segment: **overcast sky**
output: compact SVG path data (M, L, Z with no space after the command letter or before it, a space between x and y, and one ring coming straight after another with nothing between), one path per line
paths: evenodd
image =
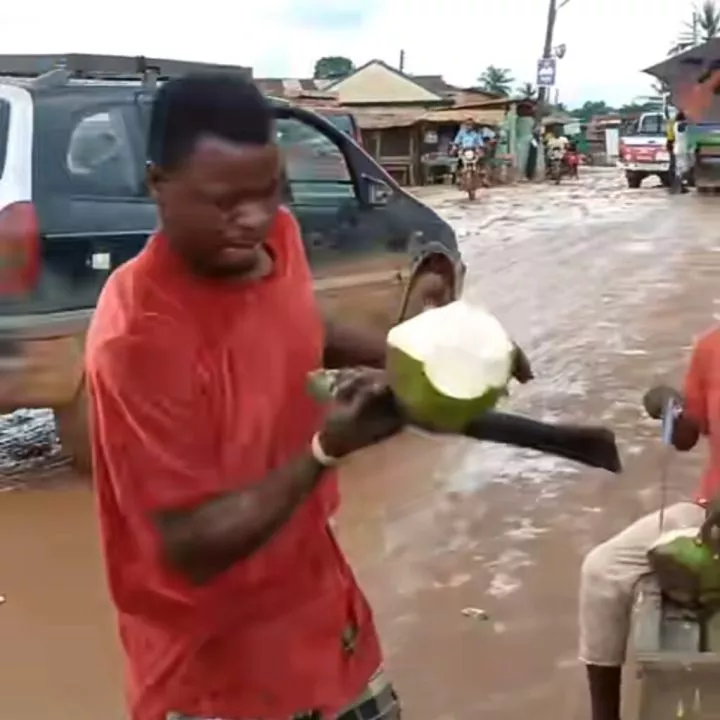
M358 65L376 57L396 66L401 48L406 50L406 72L421 74L443 74L450 83L471 85L489 63L510 69L517 83L535 80L536 62L542 48L547 0L455 0L423 3L413 0L205 0L195 5L171 0L127 0L111 3L83 0L55 4L44 0L4 3L0 11L4 53L39 52L91 52L156 56L252 65L257 77L311 77L314 61L322 55L347 55ZM572 0L558 14L554 44L566 43L568 52L557 68L560 100L572 106L587 100L603 99L617 105L649 92L650 79L639 70L662 59L693 9L691 0Z

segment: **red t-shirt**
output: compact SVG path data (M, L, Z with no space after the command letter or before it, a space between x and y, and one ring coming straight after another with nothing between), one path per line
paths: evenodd
M333 714L360 694L381 659L370 609L327 523L338 503L337 478L330 472L280 531L256 553L202 587L193 586L163 562L151 515L160 509L191 505L257 481L306 450L323 412L306 391L306 374L321 365L323 330L297 225L289 211L280 210L268 243L276 264L270 278L236 287L203 280L190 274L159 233L139 256L113 273L101 296L87 341L87 375L91 397L94 473L106 567L127 663L127 687L133 720L164 720L168 710L203 717L280 719L310 708ZM358 634L350 651L343 640L352 629Z
M707 464L701 480L696 499L700 504L704 504L720 493L720 329L715 328L701 336L694 347L684 384L685 412L699 424L702 433L707 436L709 447L709 455Z

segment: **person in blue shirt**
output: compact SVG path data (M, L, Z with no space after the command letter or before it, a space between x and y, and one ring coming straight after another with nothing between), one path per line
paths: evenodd
M468 149L478 149L484 147L484 142L483 133L477 128L473 119L469 118L463 123L455 137L452 145L459 150Z
M473 119L469 117L459 129L453 141L452 146L458 157L456 169L456 178L459 179L459 174L463 166L462 151L469 149L477 150L479 152L483 151L484 143L483 134L477 127Z

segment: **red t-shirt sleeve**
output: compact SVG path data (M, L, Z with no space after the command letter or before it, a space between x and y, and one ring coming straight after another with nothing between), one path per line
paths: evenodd
M288 208L281 207L278 213L276 221L276 236L283 245L283 252L286 258L288 274L301 284L305 284L312 291L312 275L305 250L300 226L293 214Z
M88 381L91 398L94 453L97 479L110 484L123 513L146 516L163 508L190 506L220 491L217 457L213 451L213 433L202 369L194 349L182 342L182 329L158 327L140 334L115 337L96 350L88 364Z
M685 413L697 423L702 433L707 435L708 429L708 375L707 371L712 342L710 336L706 335L700 338L694 346L689 365L685 378L683 393L685 404Z

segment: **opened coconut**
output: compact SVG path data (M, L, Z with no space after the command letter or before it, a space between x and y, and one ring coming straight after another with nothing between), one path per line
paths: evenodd
M505 395L512 373L515 351L513 342L497 318L484 309L460 300L441 307L430 309L394 327L388 334L386 365L393 391L413 422L447 432L461 432L470 420L494 406Z
M649 564L656 576L658 583L665 594L679 604L688 606L715 607L720 606L720 559L715 551L699 538L699 528L683 528L664 532L649 549L648 555Z

